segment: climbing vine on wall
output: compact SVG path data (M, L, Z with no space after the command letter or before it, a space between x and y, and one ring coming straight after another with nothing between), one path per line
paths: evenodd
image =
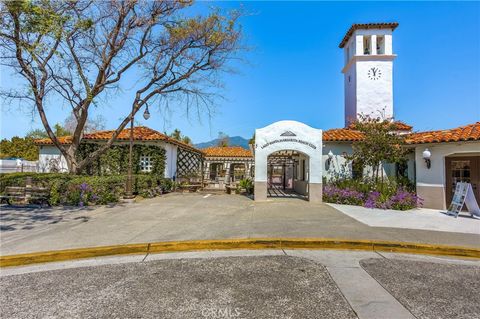
M103 175L126 174L128 170L128 161L129 147L127 143L126 145L114 145L112 147L93 163L86 167L84 173L90 175ZM133 146L133 174L143 173L140 166L140 155L149 156L152 161L152 168L150 174L158 175L163 177L166 163L166 155L165 149L159 146L151 145L137 145L139 144ZM99 145L94 143L85 143L81 144L77 153L78 158L82 159L88 154L98 149Z

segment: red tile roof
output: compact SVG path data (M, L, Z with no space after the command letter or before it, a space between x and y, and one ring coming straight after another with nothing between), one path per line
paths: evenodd
M423 132L413 133L407 136L405 142L407 144L419 144L432 143L447 142L470 141L476 141L480 140L480 122L476 122L476 123L451 129L434 131L429 131Z
M353 24L347 32L339 45L339 48L343 48L355 31L359 29L390 29L393 31L399 25L396 21L392 23L375 23L357 24Z
M253 157L253 155L251 151L239 146L228 146L226 147L209 147L202 150L205 153L206 157Z
M162 141L176 145L196 152L200 152L202 151L192 146L177 140L150 128L141 126L138 126L133 129L134 140L139 141ZM98 131L90 133L84 134L83 140L89 140L96 141L109 140L113 134L115 130L109 130L105 131ZM117 140L124 141L128 141L130 138L130 129L123 129L117 137ZM39 139L34 142L38 145L52 145L53 143L51 139L47 138L48 139ZM70 144L72 140L72 136L66 136L64 137L60 137L58 138L61 144Z
M359 141L363 139L363 133L359 132L359 131L348 128L343 128L341 129L333 129L327 130L323 132L323 141L332 142L349 141L353 142L354 141Z

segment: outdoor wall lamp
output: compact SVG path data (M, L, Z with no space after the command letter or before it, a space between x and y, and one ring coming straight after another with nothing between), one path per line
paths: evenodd
M327 155L328 155L328 158L326 162L328 166L328 168L330 167L332 159L333 159L334 155L332 151L330 150Z
M431 153L427 147L423 152L423 158L425 161L427 168L430 169L431 165Z

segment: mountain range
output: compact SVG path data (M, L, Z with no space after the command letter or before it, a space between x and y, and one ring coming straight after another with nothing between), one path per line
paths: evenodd
M231 146L240 146L246 149L249 149L248 140L240 136L234 136L232 137L228 137L229 141L228 145ZM201 149L214 146L218 146L220 139L217 138L210 141L195 144L194 146Z

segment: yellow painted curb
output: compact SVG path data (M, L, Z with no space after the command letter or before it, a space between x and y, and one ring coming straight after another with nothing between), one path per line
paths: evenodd
M163 242L96 247L53 251L22 254L14 255L0 256L0 267L19 266L39 263L63 261L104 256L136 254L214 250L261 249L331 249L376 251L450 256L459 257L480 258L480 248L412 243L383 241L318 238L259 238L257 239L236 239L214 240L182 241Z

